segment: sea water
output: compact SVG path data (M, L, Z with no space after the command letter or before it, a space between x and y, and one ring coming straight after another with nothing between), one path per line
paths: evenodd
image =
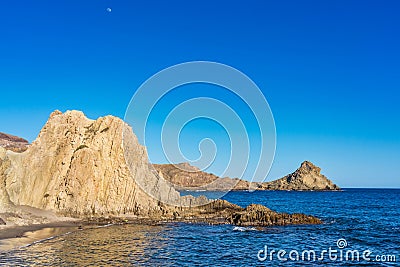
M304 265L309 266L323 265L328 266L400 266L400 189L346 189L341 192L311 192L277 191L231 192L223 198L242 207L252 203L263 204L276 211L292 213L299 212L317 216L325 222L321 225L280 226L259 228L255 227L241 227L229 225L215 225L180 223L172 223L161 225L114 225L106 227L72 232L16 249L0 252L0 265L7 266L181 266L275 266L279 265L292 266Z

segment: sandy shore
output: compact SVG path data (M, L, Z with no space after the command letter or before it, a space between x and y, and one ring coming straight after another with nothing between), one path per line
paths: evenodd
M4 225L0 225L0 250L11 249L20 246L26 245L42 239L44 239L76 229L82 224L80 220L74 218L57 216L54 212L39 209L27 206L12 206L1 212L0 213L1 222L6 224Z
M74 228L78 229L81 225L81 221L62 221L58 222L54 222L41 224L36 224L20 226L0 226L0 240L14 238L19 238L24 237L27 232L33 232L44 229L53 228Z
M0 251L7 251L20 248L34 243L39 241L48 239L53 237L62 235L71 232L78 231L79 229L78 225L73 222L60 222L58 223L52 223L36 225L22 226L2 228L0 231Z

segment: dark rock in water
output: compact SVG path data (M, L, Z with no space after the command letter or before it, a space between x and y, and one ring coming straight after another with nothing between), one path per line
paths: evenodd
M7 134L0 132L0 146L5 148L5 149L20 153L20 152L24 152L28 148L29 144L30 143L26 140L22 138L8 134Z
M0 225L6 225L6 223L1 217L0 220Z
M307 224L322 224L321 220L315 217L303 214L295 214L279 213L275 212L264 206L256 204L252 204L242 211L232 213L227 219L228 222L234 225L245 226L261 226L284 225Z

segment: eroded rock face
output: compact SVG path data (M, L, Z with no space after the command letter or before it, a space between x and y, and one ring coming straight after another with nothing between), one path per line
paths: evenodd
M265 226L280 225L307 224L320 224L323 222L315 217L303 214L295 214L279 213L275 212L264 206L256 204L252 204L242 211L234 212L227 218L228 222L234 225L245 226Z
M176 202L178 207L186 200L180 197L179 193L165 183L160 182L160 177L154 174L149 168L146 149L138 143L137 138L130 129L124 133L130 133L130 144L125 144L130 154L134 158L129 169L125 161L122 140L123 127L129 127L120 119L112 116L108 116L93 120L87 119L81 111L68 111L64 113L55 110L51 115L38 137L24 153L14 153L10 151L0 150L0 206L4 208L10 205L27 205L41 209L54 210L63 215L81 216L129 213L134 214L147 214L160 211L159 200L167 200ZM134 182L137 177L146 180L153 187L152 192L157 198L150 197Z
M7 150L9 150L20 153L28 149L29 143L28 141L22 138L8 134L7 134L0 132L0 147L2 147L6 149Z
M262 184L262 188L268 190L340 190L340 188L326 177L320 173L321 169L308 161L304 161L298 169L294 172L280 179Z

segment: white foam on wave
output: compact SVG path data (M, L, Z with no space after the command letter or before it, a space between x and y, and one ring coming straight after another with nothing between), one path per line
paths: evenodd
M111 223L110 224L102 225L97 226L96 228L103 228L115 225Z
M258 231L256 228L252 227L243 227L235 226L233 229L233 231L245 232L248 231Z

